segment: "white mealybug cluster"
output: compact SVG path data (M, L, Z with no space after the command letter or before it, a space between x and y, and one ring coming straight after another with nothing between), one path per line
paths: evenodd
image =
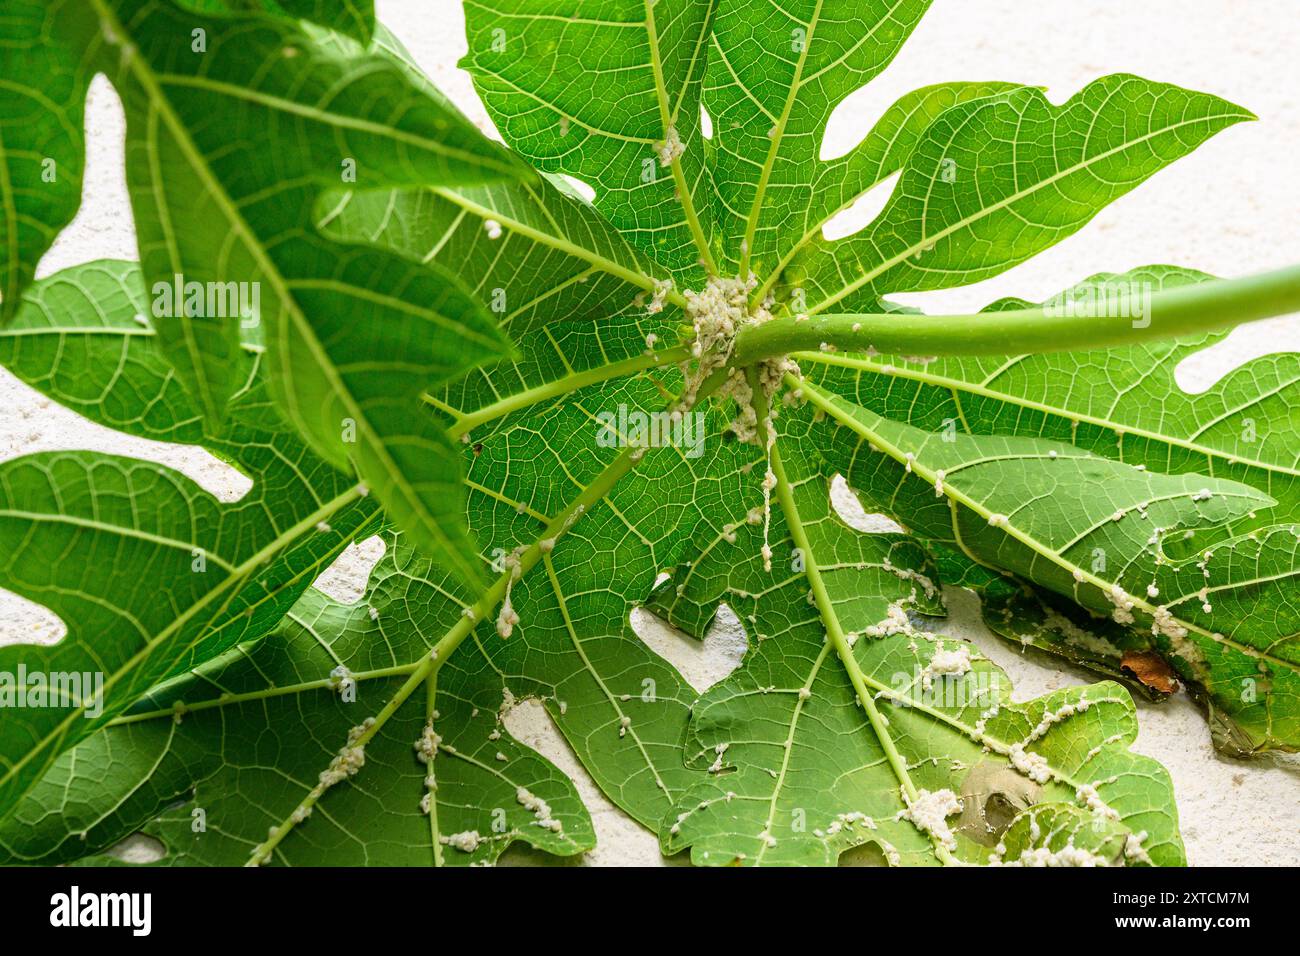
M1132 833L1127 835L1124 848L1124 855L1126 859L1134 860L1147 865L1153 865L1151 858L1144 848L1143 844L1148 835L1147 831L1140 831L1136 834Z
M1016 743L1011 746L1007 756L1012 766L1033 781L1040 784L1048 782L1052 776L1052 771L1047 759L1040 754L1026 750L1024 743Z
M509 593L504 598L496 623L496 628L499 635L503 638L511 637L514 628L520 621L519 615L513 608Z
M440 842L468 854L474 852L484 841L477 831L465 831L458 833L444 836L440 838Z
M872 637L883 637L898 634L911 634L913 630L911 623L903 607L897 602L893 602L888 606L886 618L873 625L867 627L862 631L866 635Z
M1119 624L1134 624L1134 617L1132 613L1135 603L1132 597L1116 583L1105 593L1114 606L1112 617Z
M769 295L756 305L751 305L750 298L758 284L758 278L751 273L747 278L710 277L703 290L685 290L686 311L695 332L691 360L684 367L685 387L678 411L690 410L697 401L700 387L712 374L725 366L731 355L736 336L742 327L764 323L772 319L773 296ZM798 365L786 356L763 360L757 365L756 376L761 399L750 379L739 369L731 369L718 391L719 400L733 400L738 411L729 428L743 442L765 443L769 463L764 480L764 542L762 553L765 569L770 570L772 554L768 541L771 492L777 482L770 466L772 443L775 437L772 402L786 375L799 375Z
M522 567L520 559L523 549L517 548L503 559L504 566L507 573L507 580L505 593L496 623L497 632L503 639L511 636L515 627L520 621L520 617L512 606L511 597L513 583L522 575Z
M1119 820L1121 815L1111 807L1102 799L1095 786L1089 784L1085 784L1076 789L1076 797L1095 815L1104 819Z
M373 717L368 717L362 723L350 729L346 744L337 753L325 771L320 772L318 790L320 792L356 774L364 766L365 760L364 745L358 741L374 726L375 721Z
M330 671L329 678L330 687L335 691L342 694L354 689L356 685L355 677L345 665L340 664Z
M972 665L969 646L962 644L951 650L941 647L937 650L921 673L923 690L930 691L935 676L960 676L970 672Z
M723 756L729 747L729 743L720 743L715 746L715 760L707 770L711 773L720 773L723 769Z
M748 279L710 277L702 291L685 291L687 314L695 330L695 341L692 347L692 355L699 361L714 352L721 353L712 364L709 373L724 364L730 353L731 341L741 326L750 321L748 298L757 285L757 278L752 276Z
M516 792L517 802L535 815L534 824L555 833L562 833L563 828L560 820L553 818L551 808L545 800L535 795L523 787L519 787Z
M442 739L434 730L433 723L430 719L424 726L421 736L416 740L414 747L418 761L425 765L432 764L436 757L439 745Z
M655 146L661 168L668 167L685 152L685 145L675 127L671 124L666 127L664 140Z
M989 860L989 866L1012 867L1105 867L1110 865L1110 861L1100 855L1070 843L1054 851L1048 847L1036 847L1024 849L1016 860L1003 862L1002 853L995 853ZM1006 847L1000 847L1004 852Z
M950 850L956 849L956 840L946 818L961 812L963 807L962 801L949 789L933 791L922 789L917 791L916 797L912 798L904 792L903 797L907 808L899 812L899 818L909 820L920 830L930 835L940 844Z
M494 240L499 239L502 234L502 227L500 223L492 219L486 219L483 224L486 234L490 240Z
M1152 634L1157 635L1162 634L1175 640L1185 638L1188 633L1187 628L1183 626L1165 606L1158 606L1153 610Z
M669 295L673 290L674 284L672 279L654 280L652 298L646 309L648 314L658 314L662 311ZM647 348L653 348L653 342L647 337Z

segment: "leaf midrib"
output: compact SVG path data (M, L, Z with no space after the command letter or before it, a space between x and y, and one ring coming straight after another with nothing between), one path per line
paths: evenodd
M776 478L777 497L794 542L804 556L804 570L826 632L825 643L834 647L849 678L857 699L904 794L912 801L916 800L919 792L911 778L906 761L898 751L885 719L867 689L865 675L859 666L845 635L833 602L820 573L815 551L804 527L794 496L794 490L785 471L779 449L780 439L770 445L770 467ZM927 834L937 858L945 866L957 862L951 852L941 843L932 831ZM760 414L760 422L766 418Z
M478 165L508 177L518 176L520 170L508 162L496 160L460 149L397 128L356 117L350 117L209 77L167 73L154 73L161 86L168 85L198 89L265 107L269 109L315 121L338 129L352 131L391 140L456 161Z
M253 555L238 565L216 586L204 594L166 627L147 640L140 649L106 677L100 699L107 699L109 690L143 663L152 650L179 630L217 598L232 592L235 586L241 584L284 547L361 496L359 490L354 487L326 503L279 535ZM65 733L70 724L84 713L84 706L71 710L52 730L33 742L24 755L0 776L0 789L9 783L17 773L53 740ZM37 781L35 776L29 786ZM58 755L49 755L48 760Z
M473 201L452 188L442 187L431 187L430 191L484 220L494 220L502 226L541 245L549 247L587 263L615 277L648 291L654 291L655 279L645 273L631 269L594 250L587 249L566 237L545 232L492 208ZM674 290L668 294L667 299L680 307L685 307L685 300L681 293Z
M748 275L748 268L768 182L781 146L784 131L801 85L800 79L814 40L824 0L816 0L812 15L807 25L807 31L781 113L774 126L770 145L755 188L755 193L746 222L742 242L739 275L743 277Z
M898 447L843 410L831 400L832 396L811 383L795 381L790 387L801 387L805 395L839 423L882 450L900 464L907 462L907 457ZM1118 584L1099 577L1055 552L1029 533L1008 524L1000 527L1002 532L1018 541L1046 560L1105 593ZM1173 620L1188 631L1196 633L1214 643L1229 647L1248 657L1266 661L1282 668L1300 673L1300 663L1291 662L1173 615ZM951 505L961 504L976 515L987 520L994 514L955 486L945 486L945 493ZM1153 618L1157 609L1139 594L1127 594L1135 608ZM911 460L912 472L933 485L937 479L936 474L918 461ZM972 560L980 561L968 553Z
M454 556L457 549L450 547L440 525L428 511L421 498L409 484L391 456L383 439L343 381L282 276L212 170L197 149L158 82L156 76L136 50L123 58L131 72L149 95L150 105L162 116L193 169L205 183L214 202L224 213L263 275L268 277L287 313L334 394L361 428L373 453L381 460L390 479L390 487L396 489L427 531L444 544L444 550ZM90 0L102 24L118 36L131 35L103 0ZM304 427L306 422L292 386L284 388L293 419ZM304 434L311 435L311 428L303 427ZM281 351L288 351L282 341Z

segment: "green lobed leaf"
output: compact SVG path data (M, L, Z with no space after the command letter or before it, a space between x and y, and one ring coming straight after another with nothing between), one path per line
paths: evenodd
M708 192L700 130L700 88L714 3L695 0L587 0L561 8L547 0L466 0L468 54L462 62L505 141L541 170L572 175L595 188L594 206L629 240L678 276L699 278L701 249L693 234L711 244ZM679 140L685 151L672 161L664 150L667 138Z
M439 618L446 600L425 577L433 568L390 535L389 550L374 570L364 601L344 606L310 588L267 640L244 646L142 701L134 713L77 748L46 778L0 836L9 859L71 860L109 844L141 824L165 846L164 865L240 865L312 788L354 726L394 692L434 644L424 625ZM440 669L436 680L388 719L381 734L366 746L364 771L353 786L336 786L301 825L301 835L279 845L273 862L294 865L381 865L481 864L492 862L516 839L558 855L572 855L595 845L590 819L571 783L553 765L512 738L499 719L504 685L472 643ZM415 746L430 720L439 739L432 759L421 760ZM81 821L88 823L85 841L73 837ZM101 790L86 787L89 778L104 781Z
M281 631L288 646L252 641L201 674L150 691L135 714L62 756L0 836L14 859L76 859L79 827L101 848L152 817L177 861L435 862L448 826L478 827L512 789L464 767L437 830L418 814L423 777L410 746L427 716L432 678L452 699L446 729L485 760L498 707L519 696L539 698L599 785L628 812L704 862L834 862L844 850L873 843L896 862L1181 863L1182 852L1167 774L1128 751L1137 729L1128 695L1106 683L1012 706L1000 672L976 655L951 678L940 673L968 647L922 630L906 612L938 613L937 580L980 585L1030 640L1123 672L1122 650L1158 648L1212 703L1218 734L1240 752L1285 745L1294 728L1294 620L1284 599L1296 548L1286 450L1275 443L1242 457L1230 436L1248 411L1287 421L1289 372L1279 363L1275 391L1175 405L1170 352L1136 430L1151 466L1078 439L1109 422L1145 356L1108 354L1107 386L1083 379L1047 399L981 392L1006 369L946 363L949 379L931 380L828 355L798 357L812 370L804 389L833 427L787 413L766 464L778 474L771 516L761 486L763 448L717 438L745 404L709 407L701 457L623 432L628 416L673 406L690 337L687 290L710 268L753 260L757 302L781 310L894 309L880 295L970 282L1012 266L1082 226L1105 203L1247 113L1218 99L1131 77L1107 77L1058 109L1035 90L996 83L943 83L903 96L850 155L824 164L815 154L832 106L887 63L928 4L799 10L604 0L561 11L541 0L469 9L469 68L507 140L548 174L539 178L478 136L381 28L369 56L344 37L270 18L201 17L157 0L92 0L108 43L99 58L124 94L145 270L170 277L177 262L279 284L243 347L233 323L178 322L161 335L195 395L186 418L207 446L227 392L243 399L230 356L269 361L278 407L334 465L358 470L406 530L412 502L436 502L391 549L363 608L342 608L309 592ZM627 616L661 570L677 569L653 602L672 622L698 635L725 598L758 640L741 670L699 698L630 632ZM590 845L585 815L553 768L503 739L500 763L540 781L572 840L535 833L518 791L507 831L566 854ZM837 468L918 537L851 533L830 511L825 486ZM825 241L823 223L899 168L901 185L878 221L846 241ZM1173 494L1140 510L1195 531L1194 543L1157 538L1165 564L1143 569L1150 552L1130 514L1101 522L1108 495L1132 502ZM327 691L335 643L362 666L376 724L361 724ZM934 501L931 422L951 395L963 444L944 501ZM1082 592L1033 535L1065 554L1095 544L1128 560L1112 582L1088 570ZM1156 612L1123 588L1149 584L1168 604L1154 631L1090 623L1084 609ZM323 790L318 777L352 727L369 753L364 777ZM196 784L231 826L216 840L195 839L189 812L163 809ZM954 843L907 820L907 804L952 790ZM372 415L372 441L358 452L336 432L348 399ZM184 432L152 403L141 412L107 389L101 413ZM1058 409L1071 432L1051 466L1025 458L1056 435ZM744 165L766 103L782 105L757 161ZM184 225L212 219L244 227L233 247ZM1211 632L1202 587L1245 634ZM489 862L507 840L475 841L450 862ZM257 806L223 800L211 774L233 793L256 772ZM470 293L486 299L520 347L506 363L504 338ZM796 62L769 55L801 25L808 32ZM594 206L580 201L555 173L576 175L597 187ZM256 426L278 436L285 426L258 391ZM877 460L858 447L868 425L898 461ZM959 403L969 394L991 403L973 429ZM428 308L456 324L429 347ZM168 708L177 695L201 707L177 726ZM698 136L701 77L715 138ZM279 0L268 12L349 13ZM197 22L211 43L200 60L186 44ZM356 302L395 321L356 326ZM757 559L763 542L776 548L777 583ZM214 677L258 696L222 701ZM466 584L486 561L499 576L487 588ZM977 521L996 499L1016 522ZM344 181L336 165L360 154L357 183ZM260 736L226 734L226 709ZM99 794L76 765L113 775ZM382 456L413 438L418 452L403 461ZM1194 274L1154 268L1156 281L1192 281ZM1043 477L1055 475L1061 501L1041 498ZM265 743L293 730L302 752ZM465 328L488 335L477 351L464 349ZM916 703L938 681L946 698ZM459 530L463 512L483 551ZM102 403L64 383L85 407ZM514 628L490 620L514 608Z
M469 467L471 523L492 546L484 558L499 572L497 597L480 599L398 538L373 575L363 604L343 609L308 592L283 628L290 650L271 640L243 647L226 662L149 697L127 717L65 758L20 808L0 839L15 859L67 860L111 843L159 813L176 796L196 784L211 820L211 793L257 792L257 801L223 800L220 840L190 837L188 810L162 816L157 830L179 863L238 862L253 853L272 827L285 827L271 859L281 862L322 862L319 846L335 848L334 862L423 863L432 859L427 828L411 842L423 788L410 751L429 706L422 681L414 692L407 682L454 633L453 651L437 669L435 729L456 749L437 758L456 765L469 754L495 770L499 746L497 714L515 700L538 699L593 777L617 805L648 826L654 826L699 772L684 766L680 749L695 692L630 630L633 595L647 592L660 568L674 566L681 549L677 529L687 534L706 520L696 509L725 493L717 473L737 450L712 436L697 458L680 448L658 448L606 494L603 475L629 458L629 451L600 441L599 402L624 402L629 412L659 401L659 391L646 381L633 381L616 389L590 391L573 404L508 424L483 440ZM348 734L365 716L378 716L365 767L353 780L313 796L318 778ZM474 829L487 836L493 807L472 775L462 791L438 788L452 810L438 837ZM358 682L356 704L340 708L331 693L330 672L342 663ZM494 859L512 836L466 850L444 847L444 863ZM533 541L547 541L532 572L515 576L504 562ZM267 748L266 741L300 720L313 748ZM227 730L252 725L248 735L271 776L251 780L242 737ZM496 611L503 590L520 618L507 638L499 636ZM104 768L154 766L163 766L146 787L127 770L105 774ZM84 820L101 821L89 846L72 839ZM590 841L537 843L552 852L577 853ZM178 731L170 730L176 698L190 711ZM379 814L366 801L377 793L394 800ZM112 785L88 788L83 775L108 776ZM236 686L222 676L232 667L249 676ZM294 814L305 800L317 808L308 821ZM393 755L371 765L373 752ZM225 715L202 718L208 708Z
M180 6L202 13L242 13L261 11L295 18L316 23L350 37L363 44L369 43L375 31L374 0L286 0L179 0Z
M591 208L547 183L342 195L321 219L329 234L376 243L417 260L460 267L477 279L472 292L490 306L503 332L518 343L515 358L472 370L465 378L428 392L427 403L450 417L451 426L460 431L552 396L562 398L583 385L672 363L654 354L681 344L680 318L661 312L650 313L655 271L642 254L635 253Z
M704 865L834 864L844 851L873 843L894 866L989 861L1014 813L1045 803L1075 801L1129 836L1159 864L1183 860L1168 775L1156 763L1127 750L1137 733L1133 703L1118 685L1103 683L1013 705L1006 676L971 647L915 627L910 615L942 613L935 581L915 541L901 535L865 535L844 525L830 507L830 472L809 449L809 414L783 415L772 458L781 510L771 516L772 569L765 570L759 557L763 532L745 516L755 497L730 503L734 543L722 539L700 548L675 579L661 586L654 607L685 626L723 599L749 628L752 649L737 672L705 693L693 707L687 758L710 775L685 793L660 830L666 853L690 847L693 861ZM923 807L952 800L942 828L924 814Z
M29 674L83 673L88 681L71 699L24 706L7 700L0 728L0 817L61 753L130 705L148 689L274 627L305 587L375 515L375 507L350 480L311 454L296 437L283 431L269 400L259 351L247 348L240 357L244 385L232 406L228 429L209 433L198 410L170 372L145 313L146 296L136 265L105 261L69 269L32 286L12 326L0 332L0 361L19 378L93 421L139 437L200 446L230 462L254 483L237 502L219 502L187 478L153 463L98 453L74 451L41 452L0 464L0 585L57 613L68 635L52 646L21 644L0 647L0 670L11 676L3 694L23 694L11 683L20 666Z
M836 104L878 75L895 56L930 5L930 0L804 0L789 4L752 4L743 0L720 0L710 39L703 104L714 122L712 180L718 219L727 257L745 276L751 265L762 275L776 262L790 238L792 217L816 222L822 192L865 190L871 183L856 179L853 160L821 164L818 155L825 127Z
M0 203L0 320L9 321L18 309L23 291L33 280L37 263L52 244L59 231L71 221L80 203L84 160L83 112L85 95L90 75L72 47L50 34L50 19L72 4L64 0L11 0L0 15Z
M763 206L781 214L780 219L764 211L763 221L777 220L772 225L756 225L753 254L755 272L766 275L762 290L764 294L775 286L786 266L801 253L806 245L824 236L824 229L837 214L845 211L899 169L932 124L944 111L965 102L1018 89L1016 84L993 82L951 82L932 85L904 94L884 112L860 143L838 159L817 162L805 155L801 164L773 164L791 180L783 191L772 190ZM806 308L806 292L803 304L792 300L791 307L796 313Z
M1237 533L1231 524L1269 509L1276 501L1250 485L1194 474L1168 475L1092 455L1072 446L1033 438L932 433L886 419L808 384L804 391L827 416L826 453L856 489L919 535L964 553L971 561L1005 571L1067 597L1092 612L1149 631L1155 647L1188 683L1202 689L1209 699L1218 745L1237 753L1297 746L1300 645L1289 595L1300 567L1294 523Z
M211 422L216 422L235 382L229 372L238 334L229 306L213 308L212 289L256 295L274 393L285 415L321 455L341 469L355 469L397 521L461 574L477 573L458 507L463 500L454 448L430 416L420 413L420 394L510 350L491 317L452 274L434 265L418 265L367 246L329 242L313 228L315 197L331 186L377 187L432 182L481 182L529 174L440 101L423 95L385 58L323 46L290 21L261 17L205 17L150 0L94 0L106 42L89 53L109 71L128 108L127 166L145 271L149 278L165 348ZM187 294L166 295L179 277L209 290L207 304L195 307ZM198 37L185 46L176 37Z
M860 233L832 243L816 237L785 271L784 284L805 290L809 313L872 311L883 294L950 288L986 279L1026 260L1080 229L1102 208L1218 132L1254 115L1217 97L1122 74L1094 81L1060 107L1052 105L1039 89L1024 88L954 106L932 122L907 159L893 196L875 221Z

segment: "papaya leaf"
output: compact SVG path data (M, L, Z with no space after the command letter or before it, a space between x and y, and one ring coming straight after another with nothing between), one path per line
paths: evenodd
M785 283L803 289L810 314L832 309L839 312L873 311L882 294L951 288L995 276L1076 232L1107 205L1221 130L1254 117L1249 112L1219 98L1128 75L1115 75L1093 82L1061 107L1052 106L1040 89L1024 88L954 106L931 124L907 158L897 188L881 214L862 232L832 243L816 235L786 271Z
M468 53L462 64L507 142L542 171L572 175L596 189L595 206L632 242L653 255L677 276L699 279L701 256L712 270L710 202L701 141L700 85L706 62L714 4L680 0L595 0L558 16L554 5L541 0L496 0L490 4L471 0L465 4Z
M1179 389L1174 368L1232 325L1300 307L1300 268L1223 281L1167 265L1096 277L1039 306L1007 299L978 316L926 316L888 296L958 286L1000 274L1080 230L1109 203L1251 113L1220 98L1129 75L1100 78L1057 107L1031 84L935 79L890 105L856 148L822 160L830 113L889 64L931 6L926 0L757 2L466 0L467 69L506 145L482 136L363 4L293 0L92 0L21 12L0 43L43 29L57 44L1 70L51 74L0 111L6 309L76 202L36 188L37 152L79 169L78 111L86 74L106 72L127 107L126 171L143 263L86 265L31 288L0 345L4 365L69 408L126 433L206 448L254 481L244 499L221 503L164 468L87 452L50 452L0 465L0 583L63 617L69 637L50 648L0 650L0 666L106 672L107 693L77 702L93 721L33 709L0 728L0 856L9 862L102 863L112 843L141 828L163 841L165 864L469 864L494 862L512 841L575 857L593 846L592 822L571 781L509 734L507 715L520 700L538 701L594 781L618 807L699 864L833 864L851 850L901 865L1178 865L1185 861L1169 774L1131 749L1139 729L1130 693L1112 680L1013 703L1005 674L938 625L945 584L978 589L993 629L1162 698L1184 687L1208 703L1218 745L1240 755L1299 747L1295 410L1294 356L1258 358L1196 396ZM726 603L750 641L740 668L700 695L632 630L638 607L699 638ZM359 604L343 605L305 585L347 543L382 529L388 548ZM907 532L864 535L839 520L828 493L836 474ZM897 173L884 211L854 235L828 239L828 223Z
M771 518L772 573L763 567L760 530L743 520L745 501L734 503L738 541L701 550L659 593L663 613L682 622L677 606L708 606L722 597L751 629L752 649L739 671L704 694L693 708L687 758L710 774L686 793L660 830L667 852L690 846L694 862L704 864L833 864L845 850L873 843L893 865L991 861L1008 823L996 808L1006 805L1026 813L1043 804L1070 800L1133 839L1129 855L1174 864L1182 859L1167 774L1150 760L1127 751L1137 728L1132 701L1116 684L1101 683L1013 705L1007 677L968 644L915 627L912 616L942 614L933 569L924 562L918 543L902 535L865 535L845 525L830 508L830 470L807 450L811 414L783 416L772 460L780 511Z
M180 0L180 6L202 13L235 13L261 11L315 23L350 37L363 44L367 44L375 33L374 5L372 0L254 0Z
M82 678L67 696L38 707L6 707L0 731L0 806L7 810L60 753L128 707L150 688L274 627L306 586L360 531L375 526L376 506L350 480L311 454L281 423L270 402L259 350L241 351L241 388L225 431L207 432L201 414L171 373L147 318L146 295L137 265L107 261L72 268L33 285L12 324L0 332L0 361L18 377L74 411L130 435L205 448L252 480L252 488L236 502L220 502L177 472L151 463L93 452L43 452L6 461L0 469L0 583L61 617L68 635L55 645L14 644L0 648L0 668L6 675L71 673ZM6 695L25 693L10 683Z
M50 247L59 231L71 221L80 203L85 157L83 126L84 101L90 76L73 46L50 36L47 22L51 10L71 6L66 0L16 0L6 5L0 37L0 167L0 195L4 203L0 215L0 318L7 322L17 311L23 292L34 278L37 262Z
M478 573L462 518L457 454L444 433L420 408L420 395L510 351L491 316L454 275L437 266L415 264L364 245L332 243L315 231L312 216L317 194L336 184L359 188L446 182L481 182L531 175L441 101L422 95L386 57L321 44L312 33L290 20L260 16L203 15L154 0L95 0L91 10L101 29L84 54L109 74L125 103L128 119L127 168L144 271L149 281L160 339L179 375L215 428L237 383L232 373L241 323L261 326L276 403L317 452L340 469L355 470L398 522L461 574ZM360 330L353 320L359 309L370 317Z
M561 856L590 849L590 823L550 764L508 739L500 719L517 700L539 700L602 790L632 817L653 828L699 772L684 765L681 746L695 693L674 668L637 639L628 620L635 603L623 596L647 591L659 569L675 565L680 549L673 534L652 530L652 518L668 516L683 530L704 524L696 506L738 449L713 438L697 458L670 453L633 462L633 451L590 441L601 427L581 399L485 437L469 468L471 522L493 546L483 561L497 575L491 593L478 598L401 538L392 536L361 603L346 607L309 590L271 639L254 642L158 690L62 759L0 829L0 842L12 861L65 862L109 845L143 825L167 845L172 863L471 863L492 860L516 837ZM443 739L434 768L438 814L433 832L419 807L428 788L411 746L434 711L432 732ZM357 745L355 784L364 794L381 794L382 811L336 776L322 777L345 744ZM659 402L659 391L635 380L613 394L595 391L584 401ZM200 806L220 835L193 837L191 812ZM537 827L535 796L551 807L564 830ZM550 463L528 473L514 467L522 457ZM267 736L285 739L278 758L266 754ZM170 812L166 807L193 790L196 802ZM147 788L128 770L154 766ZM258 754L262 777L242 770ZM342 681L353 681L346 704L338 699ZM483 791L489 781L500 793L490 800ZM86 773L109 783L87 787ZM313 746L289 746L290 735ZM501 790L502 774L515 784Z
M883 418L808 384L804 391L826 414L832 431L826 454L844 469L847 480L871 502L889 501L891 513L917 534L964 553L970 560L1010 573L1066 597L1087 610L1148 631L1160 653L1180 675L1207 695L1219 745L1235 753L1294 747L1298 732L1296 695L1300 688L1300 651L1290 593L1300 569L1300 536L1292 523L1237 533L1232 522L1270 509L1276 501L1250 485L1195 474L1168 475L1089 454L1073 446L1031 438L931 433Z

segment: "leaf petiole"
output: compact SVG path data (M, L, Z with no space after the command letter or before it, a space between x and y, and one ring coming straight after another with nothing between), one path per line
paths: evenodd
M800 320L788 316L742 329L736 340L733 364L743 366L787 353L832 348L845 351L919 355L1008 355L1092 349L1230 328L1239 324L1300 311L1300 265L1253 276L1197 283L1151 294L1138 315L1131 309L1106 309L1107 304L1083 303L964 315L824 314Z

